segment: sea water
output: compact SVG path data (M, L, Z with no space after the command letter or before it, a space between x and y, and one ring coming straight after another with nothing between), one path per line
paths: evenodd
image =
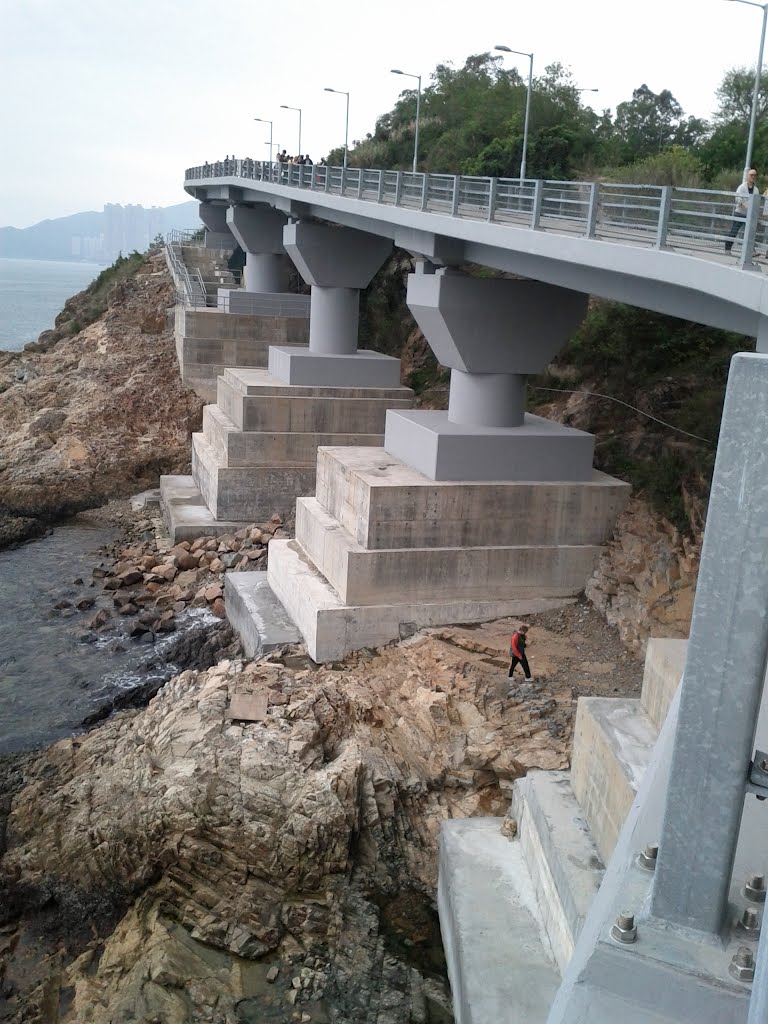
M35 341L42 331L52 328L55 318L69 297L85 288L103 268L93 263L0 258L0 350L19 351L30 341Z
M207 629L218 621L205 609L190 609L177 616L178 632L164 635L151 645L131 639L125 633L125 621L114 616L111 630L95 635L88 623L101 607L113 612L112 596L93 573L93 567L110 564L107 549L118 538L117 530L90 520L85 512L47 536L13 549L0 551L0 755L35 748L79 731L83 720L120 694L152 681L165 681L176 668L167 658L168 648L191 629ZM94 606L80 610L76 605L90 598Z

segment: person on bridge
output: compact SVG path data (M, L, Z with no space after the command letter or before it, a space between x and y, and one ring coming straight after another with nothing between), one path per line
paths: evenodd
M511 662L508 673L508 677L512 678L516 667L519 663L522 667L526 682L532 682L533 678L531 674L525 651L527 640L527 635L529 627L526 625L521 625L512 635L510 643L510 650Z
M734 219L729 233L729 237L725 242L725 252L731 252L735 239L745 227L748 209L749 199L755 192L756 187L757 173L756 169L752 168L747 173L745 180L736 190L736 205L734 211Z

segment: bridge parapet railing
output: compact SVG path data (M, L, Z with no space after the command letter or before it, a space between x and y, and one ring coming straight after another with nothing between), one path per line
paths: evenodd
M286 164L245 159L220 161L187 170L186 181L241 177L407 208L567 234L575 234L615 243L684 251L699 256L725 258L725 243L729 240L734 224L735 197L731 192L628 183L561 181L430 174L368 168ZM768 202L756 196L744 223L745 241L733 245L739 256L737 266L751 268L753 249L764 252L768 246Z

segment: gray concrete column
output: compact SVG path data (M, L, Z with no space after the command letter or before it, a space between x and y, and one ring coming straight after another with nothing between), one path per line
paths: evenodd
M451 370L448 412L425 410L388 412L385 437L385 451L434 480L591 480L594 439L589 434L525 413L527 375L543 370L584 316L589 298L584 294L530 280L476 278L449 267L432 274L420 273L409 275L407 303L439 362Z
M311 292L309 348L312 353L344 355L355 354L357 347L359 312L359 290L354 288L323 287L314 285Z
M310 334L310 351L326 354L351 354L356 351L359 314L359 290L367 286L393 248L390 240L352 229L307 222L295 222L286 226L283 232L283 244L305 282L312 286Z
M448 421L458 424L497 427L515 427L523 424L525 412L527 374L515 374L469 373L453 368L451 374L448 414Z
M288 290L288 270L284 258L272 253L261 253L246 251L246 262L243 274L243 288L249 292L266 293L283 292Z
M306 386L363 387L391 388L400 386L400 360L380 353L358 349L359 291L367 285L392 250L391 240L353 229L310 222L299 221L287 224L282 233L283 245L305 282L311 286L309 349L271 346L269 357L269 373L288 384Z
M286 215L264 204L253 205L235 204L228 209L226 217L228 229L246 253L246 261L243 277L244 291L262 293L284 292L288 290L289 283L288 266L282 240L282 234L287 221Z
M759 320L757 337L756 340L756 351L760 353L768 353L768 317L761 316Z

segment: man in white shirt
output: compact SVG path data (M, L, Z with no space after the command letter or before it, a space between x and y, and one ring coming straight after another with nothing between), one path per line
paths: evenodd
M744 182L736 189L736 203L734 211L734 219L729 233L729 237L725 242L725 252L731 252L734 240L745 227L748 209L749 197L755 193L756 187L757 171L753 168L748 171Z

